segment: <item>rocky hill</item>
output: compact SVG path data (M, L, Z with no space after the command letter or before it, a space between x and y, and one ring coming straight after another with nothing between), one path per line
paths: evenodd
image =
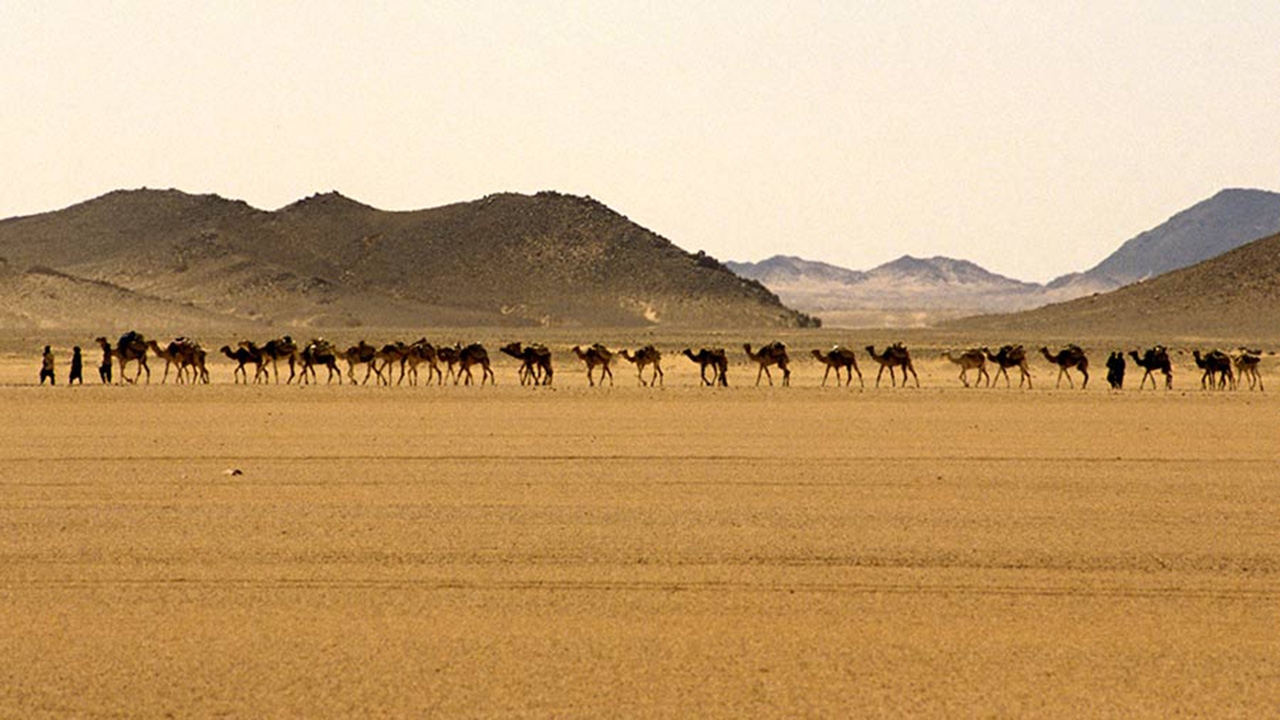
M1046 286L1053 291L1077 287L1081 294L1109 290L1195 264L1217 256L1260 238L1280 232L1280 193L1246 189L1227 189L1175 215L1162 224L1131 239L1093 268L1083 272L1060 277Z
M493 195L480 200L413 212L383 212L334 193L313 196L271 213L213 195L192 195L176 191L119 191L55 212L0 221L0 325L23 327L71 327L155 324L154 318L205 325L239 326L249 322L288 326L555 325L796 326L814 322L784 305L759 283L735 276L712 257L688 253L592 199L554 193Z
M1245 245L1218 257L1104 294L1090 296L1021 313L967 318L947 324L957 330L1031 334L1038 336L1068 337L1235 338L1245 341L1274 341L1280 334L1280 233Z

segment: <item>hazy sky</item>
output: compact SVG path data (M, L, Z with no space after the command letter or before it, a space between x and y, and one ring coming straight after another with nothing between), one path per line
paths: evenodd
M58 209L118 188L157 187L216 193L271 210L315 192L335 190L382 209L416 209L478 198L491 192L554 190L592 196L691 251L702 248L721 259L756 260L781 252L863 269L904 254L960 256L1016 278L1040 280L1093 265L1123 241L1226 186L1280 190L1280 2L1029 2L447 2L0 2L0 218Z

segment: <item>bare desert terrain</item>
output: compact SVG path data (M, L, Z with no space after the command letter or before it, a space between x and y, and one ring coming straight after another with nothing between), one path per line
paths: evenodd
M1182 369L1175 391L1106 392L1100 355L1089 391L1054 391L1048 366L1036 360L1036 390L960 389L951 367L921 355L922 390L820 388L821 368L800 361L792 388L744 387L748 368L736 365L730 389L703 389L689 361L670 357L666 388L637 388L631 366L622 364L614 388L587 389L580 365L564 361L555 388L520 388L510 363L498 363L498 387L234 386L223 362L208 387L96 385L96 353L86 347L86 387L34 387L38 357L9 348L0 373L0 717L195 716L310 717L355 716L759 717L956 716L1267 716L1280 712L1280 406L1271 393L1204 393Z

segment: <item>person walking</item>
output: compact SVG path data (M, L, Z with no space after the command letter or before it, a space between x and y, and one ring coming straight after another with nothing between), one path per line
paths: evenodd
M70 368L68 380L68 385L73 385L77 383L83 385L83 365L82 352L79 346L73 347L73 353L70 364Z
M47 379L51 386L56 384L55 369L55 360L50 346L45 345L42 358L42 365L40 373L40 384L42 387Z

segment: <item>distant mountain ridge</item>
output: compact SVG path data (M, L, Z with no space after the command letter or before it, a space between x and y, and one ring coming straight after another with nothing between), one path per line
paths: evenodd
M273 212L213 195L190 195L176 190L117 191L58 211L0 221L0 325L27 327L76 327L113 320L112 327L146 323L147 317L163 317L177 323L242 325L247 322L311 327L457 325L798 326L814 320L789 308L758 282L742 279L705 254L688 252L592 199L546 192L531 196L509 193L432 209L403 212L384 212L332 192L311 196Z
M1280 231L1280 193L1245 189L1227 189L1177 214L1156 227L1129 240L1096 266L1083 272L1064 275L1047 284L1025 282L992 273L971 262L944 257L920 258L906 256L864 272L791 256L776 256L757 263L727 262L726 266L744 277L757 280L778 294L783 302L802 311L821 314L828 325L929 325L968 314L1014 312L1111 290L1200 262Z

